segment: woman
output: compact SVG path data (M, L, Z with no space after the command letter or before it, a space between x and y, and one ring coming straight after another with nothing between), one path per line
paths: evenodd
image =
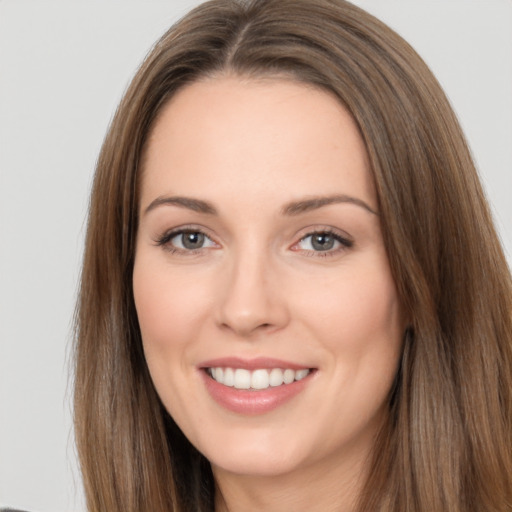
M442 91L425 64L405 42L376 19L343 0L269 0L246 2L215 0L197 8L163 36L142 65L120 105L102 149L93 188L77 321L75 427L89 511L258 510L506 511L512 508L512 290L510 275L464 137Z

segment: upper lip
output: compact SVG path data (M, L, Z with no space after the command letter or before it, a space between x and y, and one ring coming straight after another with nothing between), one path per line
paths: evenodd
M214 368L219 367L243 369L249 370L264 369L271 369L275 368L299 370L304 369L310 369L312 366L292 362L274 358L264 357L259 357L250 359L246 359L238 357L223 357L202 362L198 365L200 369L208 368Z

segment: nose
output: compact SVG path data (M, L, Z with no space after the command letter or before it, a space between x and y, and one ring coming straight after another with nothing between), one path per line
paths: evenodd
M250 254L239 258L230 263L230 268L219 278L223 281L222 292L220 296L217 321L220 327L231 331L239 336L247 338L263 332L270 333L281 329L286 326L289 320L289 314L287 304L276 268L269 259L261 255Z

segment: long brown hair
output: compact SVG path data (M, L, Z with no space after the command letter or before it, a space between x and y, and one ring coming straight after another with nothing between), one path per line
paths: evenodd
M138 183L145 142L161 107L186 83L227 73L248 77L283 75L333 92L354 116L366 145L379 200L383 235L400 300L409 323L399 372L389 398L389 421L376 440L372 466L358 506L361 511L412 512L503 512L512 510L512 279L462 132L442 90L425 64L406 42L378 20L344 0L212 0L195 9L162 37L137 72L114 117L98 160L91 200L76 327L75 429L89 512L176 512L213 510L213 479L208 462L189 443L162 406L151 383L143 354L131 287L138 208Z

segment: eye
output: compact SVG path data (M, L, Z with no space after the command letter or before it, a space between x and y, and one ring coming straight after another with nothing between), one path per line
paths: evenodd
M353 242L332 231L320 231L308 234L302 238L294 247L294 249L299 250L316 253L334 253L353 246Z
M173 245L178 248L183 249L192 250L202 248L208 246L212 244L211 240L203 233L196 231L184 231L173 236L169 241Z
M215 242L204 233L202 231L191 229L178 229L165 234L159 239L157 241L157 245L163 246L172 252L189 252L216 246Z

